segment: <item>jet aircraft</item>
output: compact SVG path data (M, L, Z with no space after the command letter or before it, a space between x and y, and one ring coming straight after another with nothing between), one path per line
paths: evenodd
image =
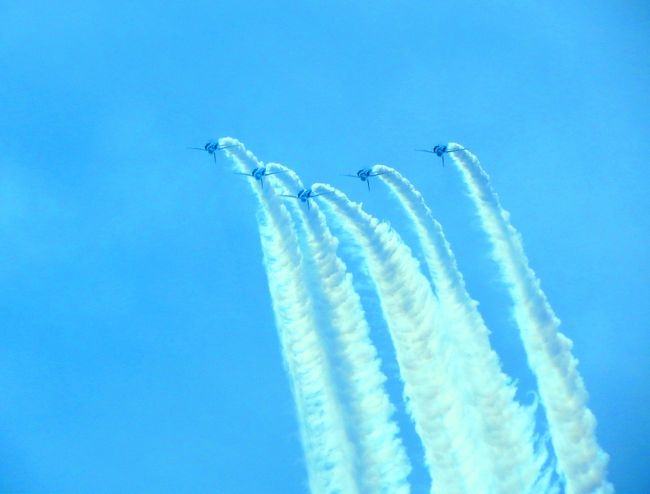
M326 192L315 194L313 192L309 187L305 189L300 189L296 195L280 194L284 197L289 197L298 199L302 202L307 204L309 210L309 199L325 194Z
M215 162L216 164L216 151L231 147L234 147L234 145L220 146L217 141L209 140L202 148L196 147L192 147L188 149L191 149L205 151L209 154L213 156Z
M236 174L251 177L259 181L263 189L263 177L267 176L286 172L286 170L282 170L273 172L268 172L265 166L254 168L251 172L247 173L239 172L235 172Z
M348 174L343 175L346 176L355 178L359 178L362 182L366 182L369 190L370 190L370 183L369 178L384 174L389 172L373 172L371 168L364 168L357 171L356 175Z
M416 149L416 151L426 152L430 153L435 154L439 157L441 157L443 166L444 166L444 154L463 150L466 148L458 148L449 150L447 145L435 145L432 150L422 149Z

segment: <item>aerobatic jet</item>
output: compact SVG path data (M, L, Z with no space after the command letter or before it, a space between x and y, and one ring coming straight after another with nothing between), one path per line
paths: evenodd
M343 175L346 176L355 178L359 178L362 182L366 182L369 190L370 190L370 183L369 178L384 174L389 172L373 172L371 168L364 168L357 171L356 175L348 174Z
M286 170L282 170L273 172L268 172L265 166L254 168L251 172L247 173L239 172L235 172L236 174L251 177L260 182L262 189L263 187L263 177L267 176L286 172Z
M220 146L217 141L209 140L202 148L196 147L192 147L188 149L191 149L205 151L209 154L213 156L215 162L216 164L216 151L231 147L234 147L234 145Z
M325 194L326 192L315 194L313 192L310 188L305 188L307 189L302 189L298 191L297 195L280 194L284 197L289 197L298 199L302 202L307 204L309 210L309 199Z
M449 150L447 145L435 145L432 150L422 149L416 149L416 151L426 152L430 153L435 154L439 157L441 157L443 166L444 166L444 154L463 150L466 148L458 148Z

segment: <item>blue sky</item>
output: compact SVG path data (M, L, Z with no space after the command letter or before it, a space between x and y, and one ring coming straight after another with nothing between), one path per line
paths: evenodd
M380 186L371 192L339 175L381 162L397 168L421 190L446 231L473 297L479 301L506 371L519 380L522 401L534 386L488 246L456 170L412 149L449 141L464 143L480 157L523 239L531 262L574 347L596 416L599 442L610 455L610 478L621 493L648 491L649 391L648 282L650 278L648 167L650 9L642 2L492 2L412 2L407 6L386 2L199 2L116 4L105 2L20 2L0 2L0 390L0 492L147 492L305 492L306 481L292 401L282 365L257 234L254 198L222 156L215 165L206 155L185 149L226 134L240 139L263 160L280 162L295 169L306 182L330 182L364 203L368 211L397 225L400 219ZM425 485L417 441L404 418L403 433L415 464L414 491ZM396 376L385 334L375 336L389 373Z

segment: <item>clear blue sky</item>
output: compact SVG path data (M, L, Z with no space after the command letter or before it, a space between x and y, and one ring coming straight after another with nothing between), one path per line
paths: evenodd
M380 161L397 168L421 190L444 227L475 299L479 300L506 371L519 380L522 401L534 386L486 241L455 169L412 149L449 141L464 143L480 157L523 239L531 262L574 347L597 419L599 443L611 455L610 478L621 493L650 492L648 323L650 319L649 94L650 7L644 2L588 2L409 2L202 2L140 3L0 1L0 492L305 492L306 481L292 401L280 357L258 239L253 198L243 180L230 174L228 161L185 149L226 134L243 140L262 160L280 162L297 170L306 182L329 181L363 202L371 213L399 223L387 194L379 186L369 194L359 183L339 176ZM413 457L415 493L427 485L418 459ZM420 454L412 431L403 431L412 456ZM391 377L390 349L381 347Z

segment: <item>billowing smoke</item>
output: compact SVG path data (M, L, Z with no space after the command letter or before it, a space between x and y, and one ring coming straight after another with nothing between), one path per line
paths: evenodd
M351 233L367 261L367 268L376 289L395 350L401 376L404 382L404 393L408 408L425 451L425 457L433 482L433 492L477 492L484 475L481 451L476 448L471 421L467 420L463 401L459 399L457 387L449 370L453 356L448 350L438 304L426 279L419 269L419 264L394 230L364 212L359 205L352 202L342 193L327 185L317 184L312 188L316 192L325 193L323 199L333 218Z
M560 321L556 316L540 286L540 282L529 265L520 235L510 222L509 213L501 207L499 199L490 184L488 175L482 168L477 158L470 152L466 150L452 153L453 160L458 167L493 247L493 256L498 265L507 284L514 304L514 314L528 359L529 365L536 377L542 402L545 409L559 470L564 477L568 494L612 493L613 489L606 479L606 468L608 457L597 444L595 434L596 418L586 406L587 394L583 381L577 369L577 361L571 353L572 341L559 331Z
M309 477L311 491L315 493L339 493L343 492L360 493L355 466L355 457L352 444L347 434L341 407L333 384L331 368L320 336L316 330L316 313L313 303L306 290L303 260L289 213L283 203L261 190L256 184L252 183L252 189L260 205L258 220L264 259L280 342L295 402ZM238 146L226 150L227 155L233 160L235 169L241 172L250 172L259 163L253 154L248 151L235 139L223 139L225 145L234 144Z
M489 342L489 332L477 308L477 303L470 297L450 246L445 237L441 226L433 217L422 196L407 179L394 169L381 165L373 167L405 211L414 228L439 301L441 310L454 345L454 361L455 381L467 398L475 403L474 418L478 430L491 452L486 458L494 483L490 492L531 492L538 478L541 466L546 458L544 450L538 458L534 451L534 422L533 411L522 408L514 399L516 390L510 379L502 372L497 354L492 349Z
M333 357L336 361L343 406L348 412L348 422L354 424L351 434L357 446L360 471L360 479L364 492L383 492L400 493L409 491L407 477L411 470L409 462L401 442L397 425L391 418L394 408L383 386L386 378L380 369L380 362L376 350L369 337L370 328L366 320L359 296L353 288L352 276L336 253L338 241L331 233L317 204L310 205L310 210L306 209L296 200L290 209L294 222L299 226L305 254L305 265L314 276L305 282L318 304L323 322L321 332L329 334ZM274 183L281 193L292 193L304 187L295 172L279 165L270 165L281 172Z
M273 163L264 170L269 176L250 177L251 188L259 203L258 220L264 259L282 351L295 401L311 491L315 493L410 493L408 477L411 468L385 387L386 381L359 294L354 290L353 277L366 279L377 293L380 315L389 331L403 385L404 404L424 449L425 462L431 477L432 494L538 494L558 491L550 466L556 459L550 458L544 442L535 436L534 405L523 406L515 400L516 389L490 345L488 329L467 289L443 230L417 190L399 172L379 164L373 168L405 213L418 239L417 248L427 265L423 268L397 232L329 185L316 184L307 190L293 170ZM595 419L585 405L586 393L570 351L570 340L557 331L558 323L525 257L519 235L512 227L477 160L470 153L452 152L475 203L484 227L494 245L494 255L512 292L515 315L547 416L560 477L568 494L607 493L614 491L605 479L606 455L598 448L594 434ZM237 140L226 138L219 141L237 172L247 173L265 166ZM330 225L345 231L348 245L366 264L352 273L336 252L340 241L331 233Z

